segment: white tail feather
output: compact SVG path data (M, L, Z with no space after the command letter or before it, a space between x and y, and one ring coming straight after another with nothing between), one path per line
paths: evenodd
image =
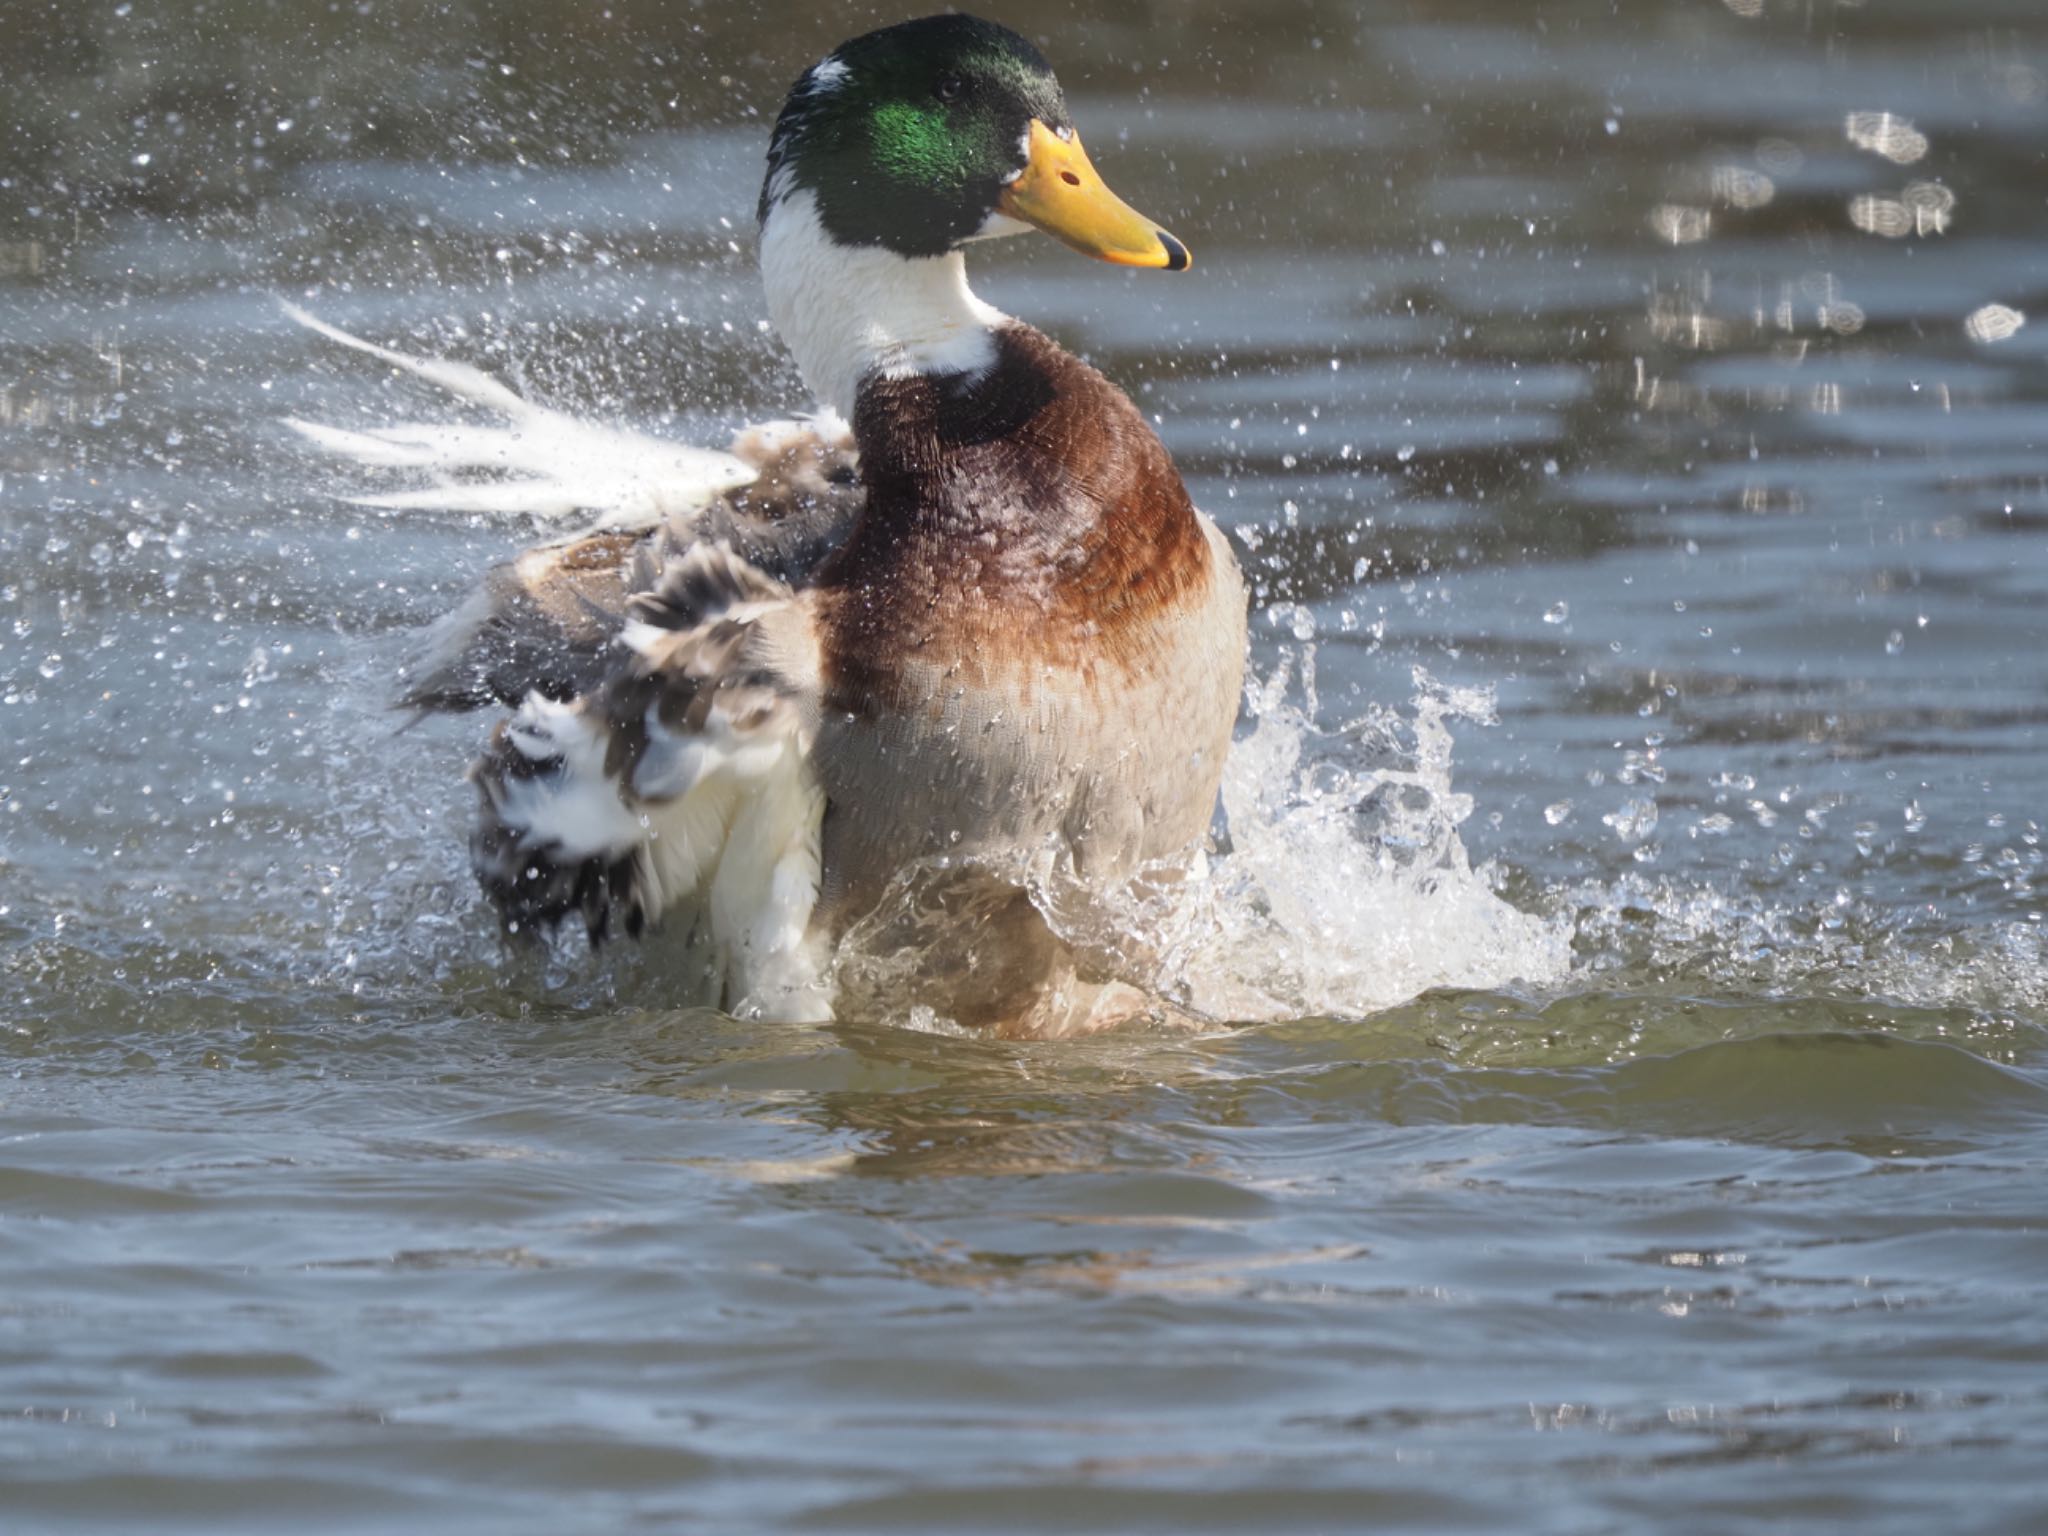
M286 423L328 454L372 468L423 471L432 483L426 487L353 496L350 501L386 510L440 509L552 520L587 512L595 529L646 527L702 507L724 490L754 480L756 468L731 454L582 422L524 399L505 385L466 363L409 356L344 332L292 304L282 303L287 316L316 333L503 417L509 426L413 423L358 432L291 418Z

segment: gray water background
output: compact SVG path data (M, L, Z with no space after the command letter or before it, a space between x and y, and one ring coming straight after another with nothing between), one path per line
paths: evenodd
M1141 400L1256 580L1254 665L1315 663L1310 772L1340 786L1442 687L1491 689L1499 719L1451 725L1472 875L1570 938L1557 973L1481 986L1485 943L1447 926L1423 996L1216 1033L992 1045L870 1020L791 1030L673 1009L630 958L507 957L462 870L472 720L395 733L388 683L408 641L520 532L466 518L367 513L277 422L398 420L434 402L285 322L280 294L380 340L469 358L576 412L704 440L802 402L753 278L750 215L767 124L793 74L846 31L904 13L857 6L0 3L0 1531L1226 1530L2032 1532L2048 1525L2048 967L2039 885L2048 776L2048 13L2030 0L1811 0L989 8L1043 41L1109 180L1192 245L1186 280L1120 274L1022 240L976 254L980 290L1086 352ZM1398 864L1404 819L1374 797L1353 830Z

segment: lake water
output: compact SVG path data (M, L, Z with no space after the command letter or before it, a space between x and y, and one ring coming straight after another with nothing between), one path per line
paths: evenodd
M689 1009L635 956L507 955L465 872L463 768L481 720L401 725L385 701L413 635L530 529L345 502L371 483L306 455L283 416L360 425L445 410L429 393L290 324L277 298L407 350L469 358L562 408L700 441L800 403L753 277L751 210L766 129L789 79L872 9L664 4L5 4L0 18L0 1531L967 1530L2022 1533L2048 1530L2048 1144L2048 13L2034 0L1591 0L1010 9L1052 54L1109 181L1191 244L1188 278L1124 274L1021 240L976 256L982 292L1086 352L1145 405L1254 578L1254 691L1227 793L1228 844L1200 901L1171 919L1160 993L1220 1025L1033 1045L957 1038L913 1015L774 1028Z

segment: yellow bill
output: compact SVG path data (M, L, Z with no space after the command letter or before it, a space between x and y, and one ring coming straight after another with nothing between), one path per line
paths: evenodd
M1188 249L1180 241L1134 210L1109 190L1091 164L1077 136L1062 137L1041 121L1033 120L1028 131L1028 162L1019 176L1005 188L998 201L997 211L1047 232L1079 252L1120 265L1182 271L1191 265Z

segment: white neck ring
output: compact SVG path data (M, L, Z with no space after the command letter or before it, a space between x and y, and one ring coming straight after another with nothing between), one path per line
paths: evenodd
M963 257L956 251L934 258L906 258L881 247L844 247L831 240L819 220L813 193L797 188L774 203L762 230L760 259L770 314L817 400L850 421L861 382L866 378L983 371L995 362L994 330L1009 318L976 298L968 287Z

